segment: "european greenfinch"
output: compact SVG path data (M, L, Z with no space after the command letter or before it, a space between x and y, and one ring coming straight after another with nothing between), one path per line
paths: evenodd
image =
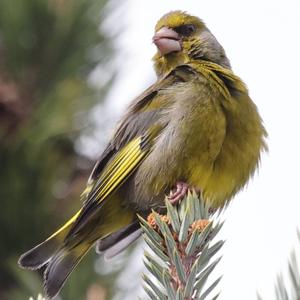
M44 267L45 292L51 298L57 294L74 268L93 245L97 244L97 250L110 257L118 253L139 237L140 229L137 214L145 216L153 209L164 210L164 196L171 190L169 198L171 202L176 203L182 198L189 187L194 187L201 191L202 198L214 208L223 207L245 184L258 166L261 152L266 149L265 139L266 133L256 107L250 98L246 87L242 80L234 74L224 50L217 40L201 20L184 12L174 11L163 16L156 25L153 40L158 50L154 58L154 67L157 74L157 81L132 102L92 172L83 195L84 201L83 207L64 225L45 241L21 256L19 262L22 267L33 269Z

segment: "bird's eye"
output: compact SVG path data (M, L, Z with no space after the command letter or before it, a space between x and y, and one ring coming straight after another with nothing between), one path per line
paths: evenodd
M185 24L187 25L182 25L175 28L174 27L174 31L175 31L179 34L184 36L188 36L190 35L196 31L196 27L192 24Z

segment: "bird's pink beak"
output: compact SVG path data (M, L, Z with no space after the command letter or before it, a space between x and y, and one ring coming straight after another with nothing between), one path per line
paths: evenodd
M153 37L153 42L157 47L161 55L165 55L170 53L173 52L177 52L182 50L180 38L179 34L175 32L175 31L171 29L166 27L163 27L157 31Z

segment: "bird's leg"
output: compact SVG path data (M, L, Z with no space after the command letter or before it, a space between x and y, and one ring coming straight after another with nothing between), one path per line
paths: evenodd
M189 189L189 185L187 183L178 181L180 182L178 182L176 183L176 187L175 191L171 191L171 193L167 197L171 204L175 205L179 203L185 196L187 193Z

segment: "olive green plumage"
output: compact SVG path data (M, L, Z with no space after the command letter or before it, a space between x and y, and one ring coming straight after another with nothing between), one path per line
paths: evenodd
M117 253L139 236L139 228L135 213L145 215L153 208L161 209L165 195L179 180L201 189L203 200L210 201L213 207L222 207L243 187L258 166L261 152L266 149L265 141L266 133L256 107L250 98L245 84L231 71L230 64L222 47L200 19L179 11L175 11L163 16L156 26L155 42L158 46L158 52L153 58L158 80L131 104L119 124L113 137L94 168L83 196L85 200L83 208L60 229L44 242L23 255L19 261L23 267L36 268L47 265L45 273L45 287L47 294L51 297L57 293L64 283L68 275L84 255L96 242L99 251L106 251L108 257Z

